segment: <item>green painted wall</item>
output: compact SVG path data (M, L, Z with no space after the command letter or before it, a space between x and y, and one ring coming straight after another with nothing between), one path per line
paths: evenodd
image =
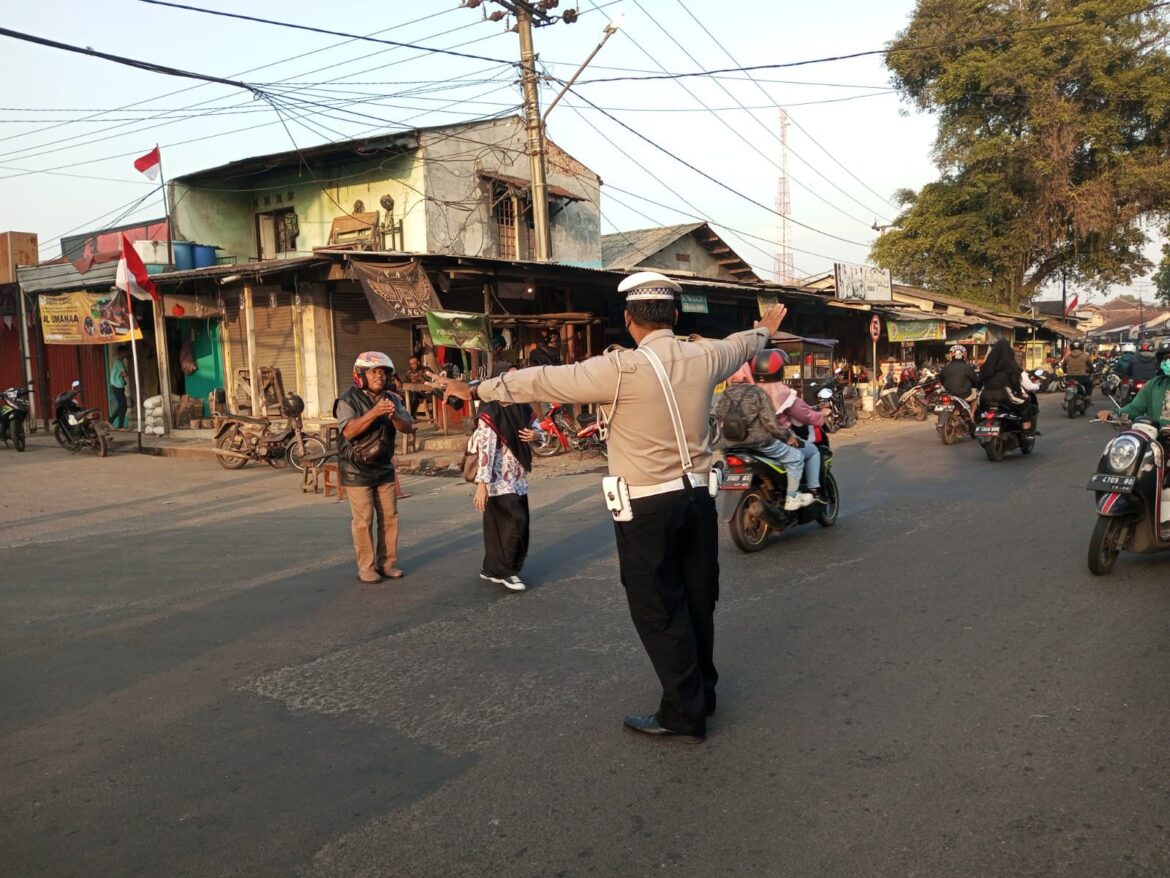
M198 368L196 372L185 376L186 393L190 396L204 400L206 413L206 400L214 388L224 386L224 375L220 341L220 323L218 319L178 319L177 322L181 339L191 339L194 358Z

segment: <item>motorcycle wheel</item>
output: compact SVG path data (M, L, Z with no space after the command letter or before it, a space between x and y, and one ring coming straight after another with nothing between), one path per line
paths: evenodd
M950 415L943 424L940 433L943 444L948 445L952 445L962 436L965 431L962 424L962 420L957 411L952 411Z
M1098 517L1089 545L1088 554L1088 565L1092 574L1099 576L1106 575L1111 571L1120 552L1119 539L1124 527L1122 520L1114 517Z
M875 407L875 411L878 415L880 417L889 419L894 417L894 411L892 406L885 398L879 399Z
M827 503L815 520L823 527L831 527L836 523L839 513L839 497L838 486L832 473L826 473L822 481L821 492Z
M1036 437L1033 435L1029 436L1025 436L1021 441L1020 446L1021 451L1024 455L1028 455L1032 453L1035 447Z
M59 444L65 449L71 453L77 452L80 448L80 443L73 441L59 424L54 427L54 437Z
M916 399L913 404L913 415L916 420L923 423L928 417L928 412L926 406L920 399Z
M1005 452L1003 440L998 437L982 444L989 461L995 462L1002 461L1005 456Z
M105 433L100 431L94 431L93 446L97 452L99 457L105 458L108 454L109 448L109 440Z
M1075 401L1066 405L1066 413L1068 418L1071 419L1075 418L1077 413L1076 410L1076 405Z
M542 457L551 457L561 452L562 448L558 438L550 432L545 431L543 441L532 445L532 450L535 455Z
M25 435L22 422L18 420L13 424L12 439L14 447L17 452L21 452L25 451L26 445Z
M841 426L845 428L851 427L857 423L857 414L856 409L851 400L845 400L843 407L843 416Z
M234 426L216 441L217 448L235 451L243 453L247 451L247 444L240 427ZM231 470L240 469L247 464L249 458L216 455L216 460L223 468Z
M315 437L305 436L303 440L304 452L301 452L295 439L289 445L286 453L287 463L299 472L305 472L304 458L324 454L326 450L323 442Z
M604 441L598 440L597 447L602 457L608 459L608 452L607 443Z
M763 504L765 500L759 489L751 489L745 493L729 524L732 540L739 549L746 553L756 552L764 548L770 527L764 517Z

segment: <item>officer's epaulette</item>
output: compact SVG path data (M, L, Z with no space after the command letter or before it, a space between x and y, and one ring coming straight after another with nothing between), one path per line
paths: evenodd
M619 344L615 343L605 348L603 352L604 354L617 353L627 353L631 350Z

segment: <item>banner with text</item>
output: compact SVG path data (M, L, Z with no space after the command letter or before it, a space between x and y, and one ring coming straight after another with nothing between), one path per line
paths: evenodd
M886 320L886 326L889 342L940 341L946 339L945 322L937 320L898 321Z
M39 308L45 344L101 345L131 341L130 322L125 293L115 291L106 293L75 292L56 295L40 295ZM133 338L141 340L142 331L136 327Z
M427 274L420 264L412 260L400 263L365 263L354 259L350 265L359 280L376 321L381 322L421 317L441 304Z
M489 351L491 334L487 315L468 312L444 311L430 311L425 314L434 345L470 350Z

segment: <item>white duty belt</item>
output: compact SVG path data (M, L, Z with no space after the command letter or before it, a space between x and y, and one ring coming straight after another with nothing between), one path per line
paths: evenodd
M642 486L628 485L628 491L630 499L639 499L666 493L684 490L690 488L707 487L710 477L705 473L688 473L688 475L657 484Z

